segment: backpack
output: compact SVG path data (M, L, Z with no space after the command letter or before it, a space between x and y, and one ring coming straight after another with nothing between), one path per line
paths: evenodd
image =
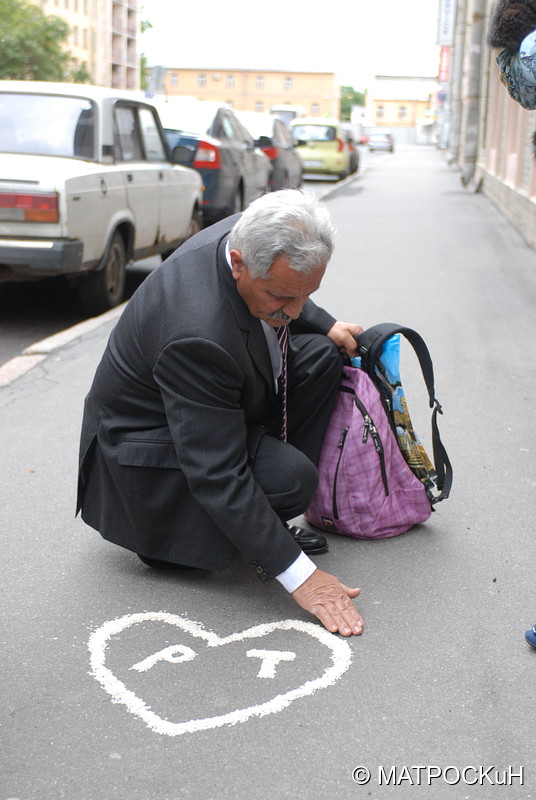
M337 399L325 434L318 467L319 485L312 502L304 516L309 522L327 531L364 539L376 539L396 536L430 517L433 505L448 497L452 482L452 469L439 435L436 416L443 412L435 397L432 361L423 338L413 330L392 323L384 323L368 329L357 338L359 357L344 364ZM413 429L399 375L398 359L400 334L404 335L412 345L418 357L427 388L432 415L433 465Z

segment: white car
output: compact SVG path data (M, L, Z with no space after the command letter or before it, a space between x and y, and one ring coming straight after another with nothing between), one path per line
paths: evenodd
M127 264L133 259L169 253L201 227L202 181L197 171L173 163L156 109L132 93L85 85L21 81L0 81L0 280L28 280L54 275L64 275L77 284L83 305L88 313L99 313L118 304L123 298Z

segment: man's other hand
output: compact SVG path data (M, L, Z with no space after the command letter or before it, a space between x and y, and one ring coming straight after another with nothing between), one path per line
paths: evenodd
M361 591L358 587L353 589L341 583L335 576L320 570L316 569L308 579L295 590L292 594L296 602L303 608L316 616L328 631L346 636L361 634L364 623L357 609L351 600L359 595Z
M355 339L356 336L363 332L363 328L359 324L348 323L341 321L336 321L327 334L328 337L333 340L342 354L350 358L357 356L357 345Z

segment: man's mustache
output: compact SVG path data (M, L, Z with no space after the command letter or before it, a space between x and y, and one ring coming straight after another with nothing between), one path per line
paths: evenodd
M268 316L269 319L283 321L288 321L292 318L280 310L272 313Z

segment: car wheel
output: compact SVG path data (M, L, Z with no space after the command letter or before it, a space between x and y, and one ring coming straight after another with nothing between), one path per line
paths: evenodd
M200 209L196 206L193 210L191 219L188 231L188 238L190 238L202 230L203 224L202 213Z
M79 286L80 300L85 312L92 315L97 315L119 304L123 298L125 288L127 259L124 242L120 233L116 232L111 241L103 268L91 272L81 279Z

